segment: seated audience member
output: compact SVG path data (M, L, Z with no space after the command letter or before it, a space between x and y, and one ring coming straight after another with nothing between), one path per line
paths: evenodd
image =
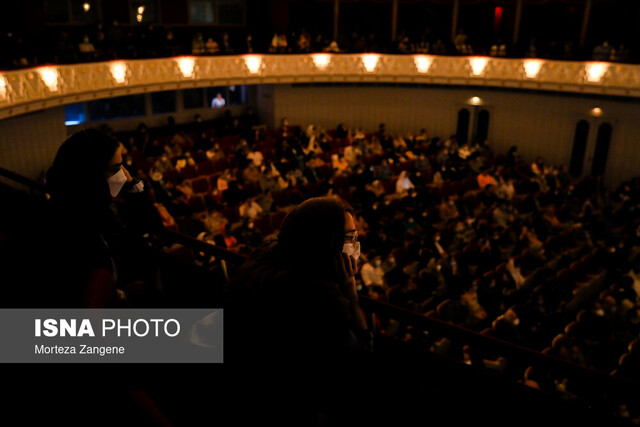
M441 219L446 223L459 217L459 213L456 206L454 201L451 195L448 195L442 199L442 203L439 206L438 211Z
M411 181L408 175L407 171L401 171L396 182L396 195L400 197L404 197L408 195L411 191L415 189L415 185Z
M257 203L255 198L251 198L244 201L239 207L239 213L241 217L245 217L251 219L255 219L259 217L263 212L262 207Z
M385 273L382 267L382 256L376 255L373 260L369 261L362 265L360 272L360 275L365 288L369 294L384 295L386 287Z
M478 174L477 178L477 182L480 189L484 189L487 185L491 185L494 189L498 184L496 180L493 176L489 174L488 170L485 169Z

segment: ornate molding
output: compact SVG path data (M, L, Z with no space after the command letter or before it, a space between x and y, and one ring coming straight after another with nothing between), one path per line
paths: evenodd
M590 62L573 62L483 57L408 55L312 54L308 55L254 55L169 58L73 64L0 72L0 119L61 105L103 98L166 90L237 84L259 84L337 82L370 82L477 86L563 92L630 97L640 97L640 65Z

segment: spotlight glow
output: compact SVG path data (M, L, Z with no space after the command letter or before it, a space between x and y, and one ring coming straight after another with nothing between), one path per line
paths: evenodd
M112 76L114 79L116 83L121 84L126 82L126 76L127 68L125 64L121 62L118 62L111 65L110 69Z
M83 4L83 8L84 12L89 12L91 8L91 7L90 3L86 2L84 3Z
M431 66L433 61L433 57L424 55L419 55L414 57L414 61L416 68L419 73L427 73L429 70Z
M542 61L536 60L525 60L524 62L524 66L525 76L528 78L536 78L539 73L542 66Z
M379 60L379 56L375 54L367 54L362 56L362 62L364 67L367 72L374 72L377 66L378 60Z
M195 65L195 60L190 57L183 57L177 59L178 66L184 78L189 78L193 77L194 73Z
M318 69L323 70L327 68L331 61L331 56L328 54L315 54L311 56L315 65Z
M0 75L0 101L6 100L7 94L7 83L4 77Z
M41 68L39 71L42 80L47 87L51 92L58 92L58 73L56 69L49 67L45 68Z
M608 69L608 65L603 63L590 63L585 66L586 77L589 82L600 82L602 78Z
M261 57L253 55L245 57L245 64L247 68L251 74L256 74L260 72L262 65L262 61Z
M471 67L472 71L473 76L478 76L482 75L488 63L488 59L483 57L474 57L469 59L469 63Z
M473 105L478 105L482 104L482 99L476 96L473 97L469 99L469 103Z

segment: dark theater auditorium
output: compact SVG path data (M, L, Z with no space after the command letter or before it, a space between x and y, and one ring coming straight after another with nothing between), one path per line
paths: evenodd
M2 2L0 25L0 317L3 424L33 426L415 426L640 425L640 2L626 0L12 0ZM137 320L127 339L107 338L108 316ZM102 342L91 327L102 318Z

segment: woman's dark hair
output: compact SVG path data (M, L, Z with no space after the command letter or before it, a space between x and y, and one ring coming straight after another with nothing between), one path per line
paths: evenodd
M65 140L59 148L52 165L46 173L46 189L53 200L70 206L87 214L108 206L111 201L108 184L105 178L104 174L120 143L115 139L96 129L88 129L74 133Z
M283 220L277 239L266 242L262 247L257 249L239 270L232 283L242 287L254 287L263 282L276 281L280 275L290 273L301 273L307 277L334 281L338 279L335 261L337 255L341 252L344 242L345 213L354 213L353 209L343 200L331 197L318 197L308 199L296 206Z
M284 262L290 269L301 269L322 276L332 269L335 257L342 249L344 242L345 212L354 215L353 209L345 202L340 199L329 197L317 197L308 199L301 203L286 216L281 225L277 245Z

